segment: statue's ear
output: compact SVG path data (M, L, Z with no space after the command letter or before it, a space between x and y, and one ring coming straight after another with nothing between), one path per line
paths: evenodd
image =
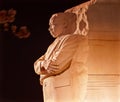
M64 28L67 28L68 27L68 23L66 22L64 22L63 25Z

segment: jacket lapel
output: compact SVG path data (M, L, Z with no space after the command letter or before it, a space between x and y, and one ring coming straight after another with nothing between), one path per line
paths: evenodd
M46 54L46 60L50 59L52 54L56 47L59 43L59 39L56 38L55 40L50 46Z
M69 38L67 37L71 35L65 35L60 37L59 37L55 39L55 40L50 46L48 49L47 53L46 54L46 58L44 59L49 60L51 60L53 55L54 51L56 51L60 50L60 48L65 40L67 39L65 38Z

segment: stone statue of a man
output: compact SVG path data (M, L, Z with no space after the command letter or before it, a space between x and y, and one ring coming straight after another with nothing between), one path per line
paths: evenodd
M34 64L34 69L36 73L36 74L40 75L40 82L42 86L43 84L43 90L44 102L83 102L86 90L87 81L88 73L87 69L85 65L86 60L88 52L88 49L87 36L85 36L78 34L74 34L74 33L76 29L76 14L68 12L63 12L65 13L57 13L51 16L49 23L50 27L49 30L51 34L55 39L53 43L49 46L45 54L38 59Z

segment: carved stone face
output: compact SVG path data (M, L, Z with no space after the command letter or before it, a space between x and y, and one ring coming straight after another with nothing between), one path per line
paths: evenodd
M50 32L53 37L55 38L61 35L62 35L63 31L64 31L65 23L64 19L56 14L52 16L50 20L49 25L50 26L49 29Z
M53 37L55 38L62 35L74 33L72 32L75 31L76 25L76 16L74 14L70 13L58 13L56 14L55 14L50 18L49 25L50 26L49 29L50 32Z

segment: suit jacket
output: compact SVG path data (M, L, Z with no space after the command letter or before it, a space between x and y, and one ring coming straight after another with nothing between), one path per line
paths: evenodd
M87 69L85 66L85 64L88 52L88 45L86 37L76 34L67 34L69 35L64 35L55 39L55 40L48 48L46 53L35 62L34 68L36 73L39 74L40 74L40 63L41 63L45 60L49 61L48 62L48 65L52 68L59 68L54 73L45 75L40 75L41 79L40 79L43 84L43 88L44 102L83 102L83 101L85 94L87 82Z

